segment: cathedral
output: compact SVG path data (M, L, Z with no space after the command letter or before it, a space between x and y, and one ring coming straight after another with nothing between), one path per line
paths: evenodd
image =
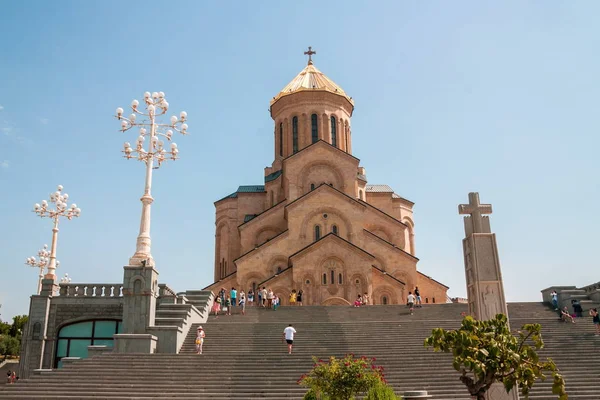
M446 303L448 287L417 271L418 259L415 254L413 207L414 203L396 194L388 185L368 183L366 170L353 154L351 120L354 109L353 99L340 87L315 67L311 57L314 53L309 47L307 66L270 101L270 115L274 122L274 161L264 172L264 184L239 186L236 191L215 202L216 224L214 283L206 288L216 293L221 288L235 288L246 291L264 286L273 290L286 305L292 290L303 291L305 305L350 305L359 294L369 293L370 304L404 304L409 291L419 287L423 303Z

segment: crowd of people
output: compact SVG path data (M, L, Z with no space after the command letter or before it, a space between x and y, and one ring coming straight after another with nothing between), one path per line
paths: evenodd
M221 312L225 315L231 315L233 308L240 307L241 314L245 315L246 306L250 307L254 306L269 309L276 310L281 304L281 297L271 289L264 286L258 289L256 293L251 289L246 293L242 290L238 293L237 289L233 286L229 292L225 288L221 288L214 301L211 311L217 318ZM407 302L411 315L414 313L414 308L418 308L422 307L422 300L418 286L416 286L414 292L409 292ZM289 306L302 306L304 294L302 289L297 291L294 288L289 295ZM354 307L360 307L369 305L371 300L370 295L366 292L363 294L358 294L353 304Z
M247 294L242 290L238 293L236 288L232 287L229 293L225 288L221 288L214 301L211 311L217 318L220 313L227 315L231 315L232 309L239 306L242 315L245 315L246 306L250 307L254 306L269 309L276 310L281 304L281 298L278 294L274 293L272 289L263 287L255 293L251 288ZM292 290L289 296L289 304L292 306L302 306L303 302L303 291Z

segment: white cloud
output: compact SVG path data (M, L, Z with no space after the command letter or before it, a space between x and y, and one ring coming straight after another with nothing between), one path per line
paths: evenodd
M45 118L41 118L40 121L42 124L47 125L50 121L49 119Z
M9 167L9 161L7 160L2 160L4 161L0 162L0 168L4 168L4 169Z

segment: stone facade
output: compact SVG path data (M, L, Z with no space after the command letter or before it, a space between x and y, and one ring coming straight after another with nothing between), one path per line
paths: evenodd
M448 287L417 271L414 237L413 203L396 194L389 186L368 184L365 169L352 153L351 119L354 109L353 101L341 88L310 64L271 101L270 115L274 121L274 161L264 172L264 185L239 186L237 191L216 202L216 226L214 283L206 289L217 291L221 288L237 287L246 290L267 286L280 296L283 305L288 302L291 290L304 290L304 304L350 304L358 294L369 293L373 304L404 304L409 291L419 286L424 303L445 303Z

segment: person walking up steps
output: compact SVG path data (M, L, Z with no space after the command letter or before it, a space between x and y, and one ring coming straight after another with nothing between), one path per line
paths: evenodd
M292 325L293 324L289 324L289 326L284 329L283 333L282 342L285 339L288 346L288 354L292 354L292 352L294 336L296 333L296 331Z
M592 308L594 309L590 309L589 313L591 317L592 315L594 326L595 324L596 332L596 336L600 335L600 315L598 312L597 308Z
M409 305L410 315L413 315L414 311L414 306L416 299L412 292L409 292L407 299L408 307Z
M242 290L241 289L239 296L239 306L241 307L241 311L242 315L245 315L246 303L246 295L244 291Z
M236 287L232 287L231 291L230 292L231 302L231 306L234 307L236 306L237 292L238 291L234 288Z
M297 304L300 306L302 306L303 296L303 291L301 290L299 290L297 294L296 301L297 299Z
M200 355L201 353L202 355L203 348L203 344L205 336L205 333L201 325L197 330L197 334L195 342L196 346L196 353Z
M416 307L421 308L422 306L422 301L420 293L418 286L416 286L414 295L416 296Z

